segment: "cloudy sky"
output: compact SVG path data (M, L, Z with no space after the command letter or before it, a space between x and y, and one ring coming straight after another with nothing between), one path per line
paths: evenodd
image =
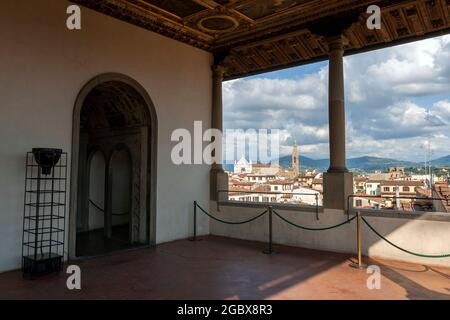
M345 57L345 75L347 138L347 158L367 155L393 158L401 160L424 161L427 139L431 141L433 158L450 155L450 35L352 56ZM224 128L233 129L282 129L281 155L290 154L294 139L299 144L301 154L315 159L328 158L328 123L327 100L328 62L314 64L226 82L224 84Z

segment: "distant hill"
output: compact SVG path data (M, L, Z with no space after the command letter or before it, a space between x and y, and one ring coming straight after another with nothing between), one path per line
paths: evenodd
M348 168L353 169L358 169L364 171L385 170L391 167L415 167L417 164L413 162L405 161L401 161L393 159L366 156L362 157L356 158L346 160Z
M447 156L433 160L432 163L433 166L444 167L450 166L450 155Z
M367 156L362 157L347 159L347 167L350 169L355 169L364 171L385 170L391 167L412 167L416 166L416 163L412 162L395 160L393 159L373 157ZM303 168L309 168L313 169L324 170L328 169L329 163L329 159L324 159L316 160L306 157L300 157L300 163ZM286 156L280 159L280 164L284 166L291 167L291 156Z
M328 159L324 159L316 160L308 157L302 156L300 156L300 164L302 168L324 170L328 169L329 164L329 160ZM280 158L279 160L279 164L284 167L288 168L292 166L292 158L289 154L289 156L285 156Z
M378 170L385 170L391 167L422 167L423 163L404 161L386 158L365 156L361 157L353 158L347 160L347 165L349 169L355 169L368 172ZM300 160L301 168L311 169L315 169L323 171L327 170L329 166L329 159L320 159L316 160L305 156L300 156ZM432 165L437 167L450 166L450 155L432 161ZM290 155L279 158L279 164L282 166L287 168L291 167L291 156ZM224 165L225 169L228 170L233 171L234 165Z
M347 160L347 165L349 169L356 169L364 171L386 170L392 167L419 167L423 166L423 163L419 163L408 161L404 161L386 158L365 156L361 157L353 158ZM323 170L328 169L329 163L328 159L315 160L308 157L304 157L300 156L300 163L303 168ZM432 166L450 166L450 155L432 161ZM287 167L291 167L291 156L287 156L280 158L280 165Z

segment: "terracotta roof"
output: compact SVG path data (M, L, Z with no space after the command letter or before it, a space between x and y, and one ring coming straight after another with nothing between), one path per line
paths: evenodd
M230 182L231 185L238 186L245 186L250 187L255 185L255 183L253 182L244 182L237 181L233 182Z
M383 199L382 197L376 197L365 194L358 194L353 198L355 199L362 198L370 200L375 202L380 203L384 200Z
M260 192L269 192L271 191L270 186L266 185L261 185L257 186L257 187L253 189L253 191Z
M252 167L257 168L278 168L279 166L280 165L270 164L253 164Z
M287 180L273 180L266 182L271 185L286 185L293 184L293 181Z
M244 193L250 191L247 189L236 187L231 186L228 191L233 193L230 195L234 196L238 194L235 194L241 192Z
M423 182L421 181L412 180L408 181L402 180L388 180L384 181L381 181L381 185L384 186L416 186L418 187L423 186Z
M422 197L429 197L431 196L430 191L430 190L420 187L418 188L416 188L416 193L417 193Z
M303 172L300 172L298 175L298 177L304 177L308 178L315 177L316 175L316 173L310 173L312 172L307 173Z

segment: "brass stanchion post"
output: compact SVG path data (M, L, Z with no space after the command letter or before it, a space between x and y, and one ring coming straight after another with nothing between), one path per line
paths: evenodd
M367 267L366 265L362 263L362 248L361 229L361 214L358 210L357 215L357 228L356 233L357 253L357 259L358 259L357 263L352 263L351 265L352 267L361 269Z

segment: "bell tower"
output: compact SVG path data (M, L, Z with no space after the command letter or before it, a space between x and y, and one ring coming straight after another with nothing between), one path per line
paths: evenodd
M295 177L297 177L299 173L300 164L299 161L299 157L298 146L295 141L294 143L292 157L292 172Z

